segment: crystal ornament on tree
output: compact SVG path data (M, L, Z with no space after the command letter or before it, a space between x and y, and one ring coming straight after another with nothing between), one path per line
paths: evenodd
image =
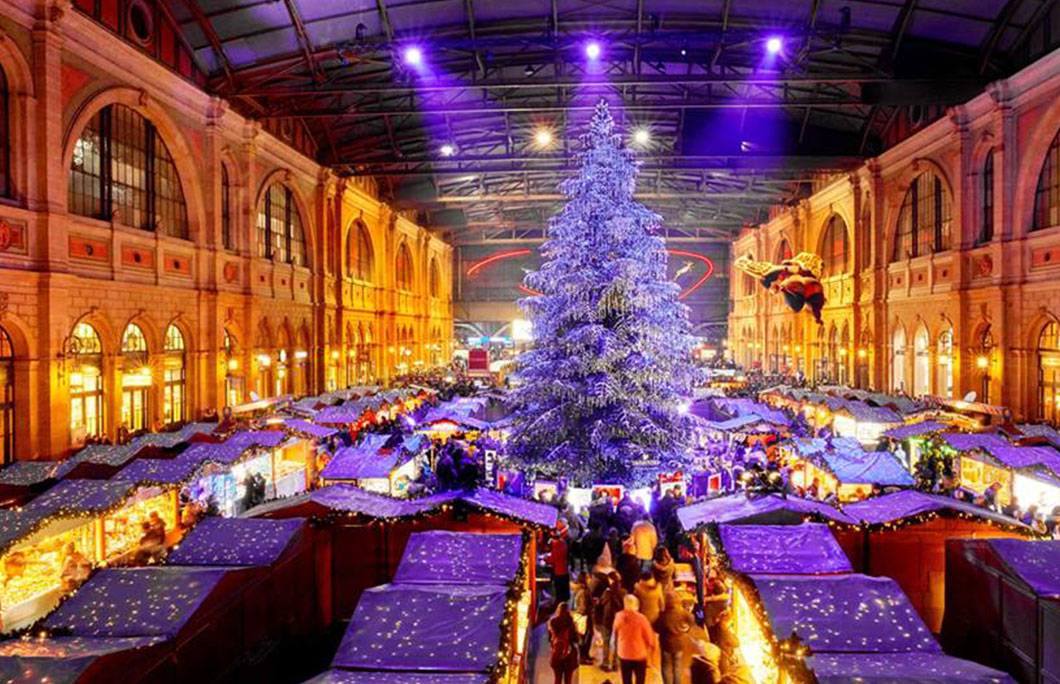
M663 239L655 233L661 218L633 198L637 170L632 153L623 146L605 101L600 102L581 145L579 174L560 185L568 204L549 223L540 270L527 274L526 285L538 293L519 302L533 323L534 345L520 356L517 366L522 385L512 393L513 429L507 452L513 464L548 476L565 476L580 484L595 482L645 484L658 472L678 470L689 465L693 443L690 419L678 409L691 396L696 374L691 358L693 345L687 307L678 300L680 287L667 277L667 256Z

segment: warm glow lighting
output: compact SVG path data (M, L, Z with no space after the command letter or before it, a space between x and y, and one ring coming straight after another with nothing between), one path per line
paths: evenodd
M228 360L227 365L228 369L232 371L238 370L239 366L239 361L233 358Z
M146 366L139 368L138 373L140 376L150 378L152 374L150 368Z
M257 357L260 365L267 367L271 365L271 357L266 354L262 354Z
M845 348L841 348L839 351L840 355L845 357L848 353L848 350Z
M647 128L637 128L633 134L633 141L639 145L645 145L650 142L651 136Z
M336 361L339 357L339 353L338 350L333 350L331 354L331 358Z
M774 55L778 54L783 49L783 43L781 37L773 36L768 39L766 43L766 49L769 54Z
M540 147L547 147L552 143L553 137L552 132L548 129L542 128L537 130L534 136L535 143Z
M593 41L588 44L585 49L586 56L591 60L595 60L598 59L601 53L601 45L597 42Z
M863 348L859 349L858 350L858 357L864 359L867 355L867 351Z
M303 360L308 358L308 353L304 350L296 350L294 354L294 358L299 360Z
M421 64L423 59L423 54L421 48L414 46L412 46L405 49L404 54L404 59L405 63L414 66Z
M989 359L985 356L982 355L977 358L976 363L978 368L982 369L986 369L989 365Z
M443 157L449 157L455 155L455 149L453 145L446 143L441 146L440 152Z

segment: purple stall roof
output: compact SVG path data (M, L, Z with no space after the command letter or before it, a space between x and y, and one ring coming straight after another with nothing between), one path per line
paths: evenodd
M180 459L137 459L113 475L110 480L132 482L148 484L181 484L192 480L201 467L205 457L197 459L190 458Z
M460 492L457 497L464 502L480 509L531 523L538 526L551 528L555 526L558 518L558 511L554 506L517 497L494 490L481 488L470 492Z
M820 576L762 575L752 576L775 636L781 639L786 638L794 631L816 652L897 653L916 652L941 653L940 647L899 586L891 579L855 574Z
M304 519L294 518L280 520L208 517L201 521L168 556L167 564L171 566L231 566L244 567L269 565L277 561L299 536L304 524Z
M859 422L890 424L900 424L904 421L901 416L893 410L887 407L876 407L857 401L848 401L843 406L831 410L837 413L843 412L847 413Z
M1018 521L985 508L950 497L932 494L914 490L905 490L846 505L843 509L846 514L857 521L873 525L892 523L933 511L953 511L1009 525L1021 525Z
M332 663L332 667L372 670L418 671L484 673L497 662L506 603L506 589L498 587L431 585L388 585L367 589L362 595Z
M274 430L248 430L235 432L224 441L224 444L245 447L257 446L269 448L274 448L279 446L283 443L288 440L288 436L285 432Z
M892 453L885 451L864 451L859 446L856 450L840 449L825 451L811 458L832 473L841 484L873 484L885 486L911 486L915 483L912 476Z
M978 448L986 450L992 447L1006 447L1010 445L1008 441L995 432L985 432L983 433L948 433L941 436L944 442L957 451L970 451Z
M313 438L320 439L325 439L338 433L337 429L320 426L305 420L295 419L287 419L283 422L285 426L295 431Z
M1050 425L1044 424L1021 424L1016 426L1019 431L1024 435L1030 437L1039 437L1045 439L1055 446L1060 448L1060 432Z
M458 411L435 408L431 410L421 423L422 426L434 425L443 422L450 422L467 429L478 431L487 430L491 425L485 421L475 418Z
M41 512L49 514L62 510L84 512L99 512L113 508L132 495L137 487L135 483L124 481L86 480L62 480L23 507L26 511Z
M55 461L15 461L0 469L0 484L12 486L32 486L53 477L59 463Z
M307 681L302 684L488 684L490 677L485 674L422 673L412 672L384 672L350 671L336 669L327 671Z
M1060 476L1060 453L1050 446L1034 446L1020 447L1007 445L1000 446L991 445L985 448L988 453L1004 466L1011 468L1042 467Z
M321 409L314 419L318 424L340 424L355 423L359 421L365 412L364 407L358 404L344 404L346 405L327 407Z
M115 653L147 648L164 643L165 639L161 637L147 637L129 638L56 637L41 639L16 639L0 642L0 680L8 684L73 684L99 658Z
M45 629L69 630L72 636L106 637L176 636L225 576L226 570L172 567L148 567L144 568L106 569L98 572L45 619Z
M1012 572L1021 579L1038 595L1053 597L1060 596L1060 540L1045 540L1037 541L1013 539L989 539L988 543Z
M382 452L356 446L338 451L328 464L321 470L320 477L325 480L349 480L379 478L388 478L392 470L397 467L400 454L396 451Z
M234 463L244 456L251 447L236 444L203 442L192 445L174 459L177 460L200 462L208 460L221 465L229 465Z
M393 581L397 584L466 584L506 586L514 580L519 570L523 544L521 534L479 534L443 531L416 532L410 536Z
M883 434L883 436L899 440L902 440L952 428L951 426L934 420L925 420L920 422L888 429Z
M833 506L817 501L795 497L784 498L774 494L749 498L743 494L733 494L700 502L678 509L677 516L684 530L692 531L708 523L764 524L768 523L797 524L817 514L827 520L853 524L854 520Z
M805 575L853 572L852 566L827 525L822 523L804 523L799 525L719 525L719 532L722 545L732 570L747 573L792 574Z
M869 654L822 654L812 656L807 662L814 672L818 684L1016 684L1014 680L1007 674L973 662L935 653L873 653Z
M8 548L33 534L41 525L41 521L50 514L47 510L36 511L32 510L17 511L8 509L0 509L0 553L6 552Z

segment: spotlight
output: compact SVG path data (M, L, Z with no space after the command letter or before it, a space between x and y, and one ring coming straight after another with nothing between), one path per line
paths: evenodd
M593 41L593 42L588 43L585 49L586 56L591 60L595 60L598 59L601 53L601 45L597 42Z
M455 155L455 148L452 144L446 143L441 146L440 152L443 157L449 157Z
M422 63L423 55L422 51L419 47L411 46L404 50L404 61L409 65L416 66Z
M766 49L769 54L774 55L778 54L783 49L783 43L781 38L777 36L773 36L768 39L766 43Z
M553 139L552 132L546 128L542 128L537 130L534 137L536 144L541 147L546 147L550 145Z
M633 134L633 141L639 145L646 145L650 140L650 132L645 128L637 128Z

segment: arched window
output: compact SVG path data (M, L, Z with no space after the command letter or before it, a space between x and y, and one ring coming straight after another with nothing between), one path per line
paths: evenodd
M181 184L171 155L154 125L134 110L123 105L114 104L103 108L90 119L75 144L68 187L69 210L75 214L108 221L112 220L127 226L150 231L160 230L170 236L187 239L189 235L187 212Z
M1060 326L1055 321L1051 321L1043 327L1039 335L1037 347L1039 358L1039 419L1047 422L1056 425L1060 416Z
M402 243L398 249L396 260L396 283L397 289L404 291L411 291L413 282L412 261L410 252L406 243Z
M163 408L163 420L166 425L175 425L186 421L185 360L186 349L184 336L176 326L171 324L166 331L164 346L165 357L163 363L163 391L164 395Z
M953 376L953 329L948 327L940 333L937 344L937 360L936 365L938 372L937 395L946 398L952 398L954 389Z
M1035 197L1032 230L1039 230L1060 225L1060 132L1050 143L1038 180Z
M987 154L984 162L981 180L981 191L982 195L981 210L981 222L978 242L983 243L992 241L994 232L994 150L990 149Z
M891 389L895 392L903 392L905 388L905 365L906 335L904 329L899 326L894 333L892 341L892 364Z
M275 261L293 264L297 266L307 266L305 238L300 214L291 190L283 185L276 183L270 186L263 195L259 205L257 223L257 256Z
M845 222L839 215L833 215L828 221L823 232L820 251L824 266L823 276L834 276L846 273L849 269L849 247L848 234Z
M897 261L910 257L918 257L934 252L944 251L950 249L951 215L951 202L941 178L931 171L918 175L904 197L899 216L892 260Z
M87 437L97 437L103 435L104 419L103 409L102 346L97 332L90 324L82 322L75 327L70 339L70 356L72 368L69 377L70 386L71 428L74 443L80 443Z
M240 366L238 344L236 337L226 328L223 333L222 349L224 353L226 367L225 390L225 406L231 407L243 404L244 382Z
M374 263L374 254L370 237L367 227L362 223L356 220L349 231L347 256L348 260L347 269L350 276L358 281L371 282Z
M914 337L914 396L920 396L930 394L930 365L929 334L925 325L921 324Z
M440 270L437 258L432 258L430 263L429 276L429 292L432 297L440 297Z
M10 169L11 165L10 160L10 111L9 90L6 75L0 67L0 197L10 197L11 192Z
M151 369L149 365L146 340L142 330L138 325L130 322L123 334L121 350L122 354L122 424L131 434L147 429L150 425L149 416L149 389L152 384Z
M14 358L13 347L9 334L0 326L0 463L6 464L14 460L14 418L15 414L14 383Z
M231 250L235 248L235 244L232 226L231 205L231 184L226 164L221 163L221 216L222 244L225 249Z

